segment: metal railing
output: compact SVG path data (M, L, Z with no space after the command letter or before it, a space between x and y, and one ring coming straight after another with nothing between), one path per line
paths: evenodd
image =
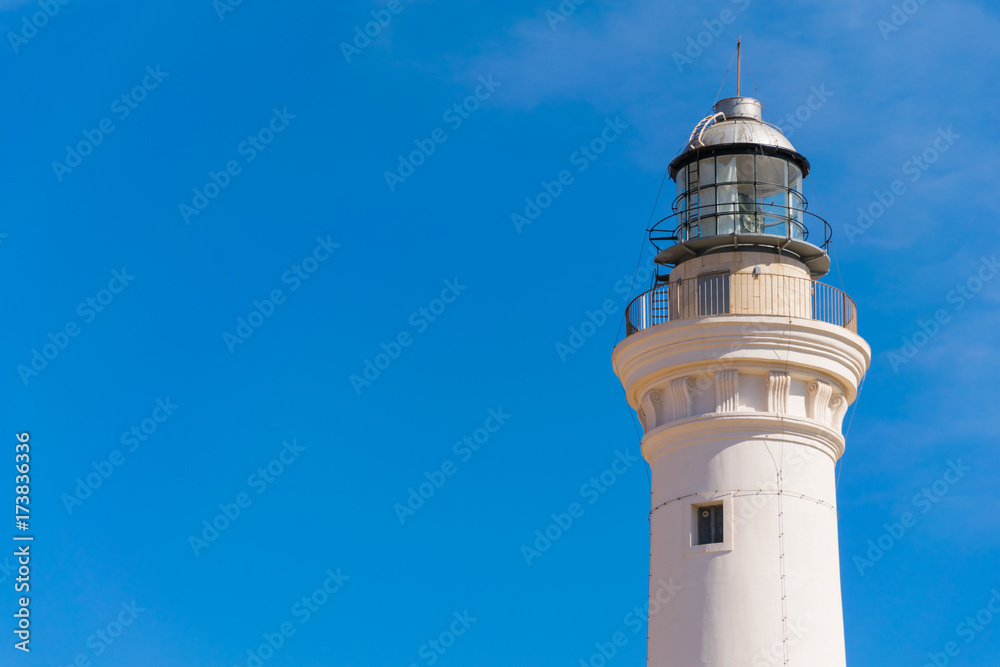
M804 278L771 274L757 274L745 273L729 274L720 273L700 276L669 284L659 285L639 295L626 307L626 336L657 324L699 317L729 315L767 315L795 317L820 321L844 327L853 332L857 332L857 312L853 300L843 292L829 285Z
M667 245L706 236L726 236L746 234L762 234L806 241L825 249L829 246L832 236L832 228L826 220L807 209L808 203L801 194L783 186L790 200L792 194L801 201L802 207L797 207L791 204L776 204L755 200L748 201L716 202L683 208L680 204L690 196L690 191L677 196L672 205L672 214L660 219L647 230L650 240L658 250L663 250ZM755 185L750 180L725 185ZM815 233L810 241L811 229L815 232L822 230L822 242Z

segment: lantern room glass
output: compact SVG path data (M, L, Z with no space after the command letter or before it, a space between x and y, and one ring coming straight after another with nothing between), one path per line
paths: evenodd
M766 234L803 240L806 235L803 219L806 203L802 193L802 176L800 167L785 158L753 154L714 155L691 163L678 171L676 177L677 191L676 210L681 220L680 236L685 239L707 236L736 234Z

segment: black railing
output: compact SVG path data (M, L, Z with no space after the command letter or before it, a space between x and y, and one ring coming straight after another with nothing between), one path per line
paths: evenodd
M816 231L822 227L822 242L810 241L826 250L832 238L832 228L825 219L807 210L803 198L803 208L757 201L713 203L682 209L677 208L678 203L686 197L686 193L676 198L673 207L675 212L657 222L648 230L650 240L659 251L675 242L682 242L701 237L761 234L805 241L810 240L810 228Z
M771 274L738 273L734 274L697 277L670 284L659 285L639 295L626 307L626 334L630 335L657 324L700 317L727 315L767 315L796 317L820 321L844 327L853 332L857 332L857 312L853 300L843 292L829 285L804 278Z

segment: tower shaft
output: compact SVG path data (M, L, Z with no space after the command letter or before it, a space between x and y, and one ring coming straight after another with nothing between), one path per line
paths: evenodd
M661 298L671 316L649 327L651 319L636 322L635 331L617 346L612 359L631 406L638 411L644 430L641 449L652 469L650 593L648 664L655 667L794 665L845 667L845 656L838 551L835 466L845 447L841 424L870 360L870 349L854 331L853 304L842 293L812 281L806 264L771 251L727 250L693 258L675 267L668 285L653 289L647 299ZM668 583L679 589L664 605L657 593Z

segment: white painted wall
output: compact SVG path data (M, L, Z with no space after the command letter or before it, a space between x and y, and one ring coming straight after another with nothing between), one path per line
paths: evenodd
M660 324L632 335L618 345L612 358L631 405L638 411L644 427L643 452L652 467L651 595L659 580L672 580L683 588L650 618L649 665L656 667L752 667L787 664L815 667L845 667L836 511L835 464L845 445L840 431L842 418L870 361L870 349L860 337L841 327L804 319L757 316L718 316ZM708 548L693 546L693 504L722 500L727 508L726 543Z

